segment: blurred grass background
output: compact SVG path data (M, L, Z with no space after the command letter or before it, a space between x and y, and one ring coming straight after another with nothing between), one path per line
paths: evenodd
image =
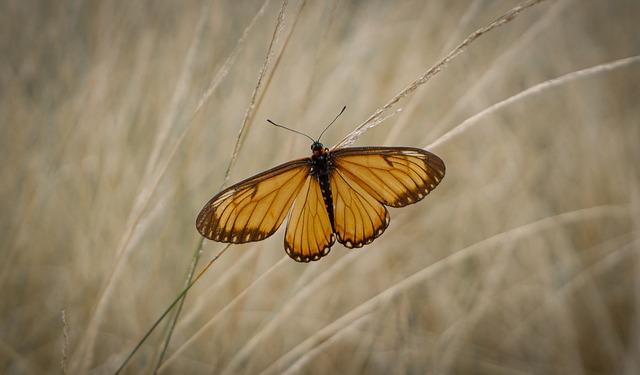
M160 373L536 373L640 373L640 65L637 60L533 93L479 118L474 125L430 148L447 163L447 174L441 185L419 204L391 211L391 225L383 236L361 250L347 250L338 244L322 261L299 265L283 253L283 229L264 242L230 247L190 292L168 348ZM271 39L281 3L234 2L7 1L0 2L0 149L1 163L0 373L112 373L180 291L189 265L201 239L193 225L199 209L219 190ZM518 3L514 1L440 2L351 1L288 3L275 49L280 63L270 66L228 185L290 159L309 155L309 141L266 124L267 117L315 137L345 104L348 110L322 138L327 147L336 143L466 37ZM356 145L400 145L426 147L487 107L535 85L566 74L640 54L640 2L633 0L545 1L476 41L434 78L398 104L404 110L360 138ZM129 374L150 371L163 339L159 328L127 367ZM206 241L203 259L211 259L224 245ZM221 70L226 73L210 96L203 96Z

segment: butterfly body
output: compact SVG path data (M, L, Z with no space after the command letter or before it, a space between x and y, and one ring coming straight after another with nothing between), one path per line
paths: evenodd
M323 144L319 142L314 142L311 147L313 154L311 158L312 162L312 167L310 173L318 180L330 223L333 231L335 233L334 223L333 204L332 192L330 186L329 176L331 167L329 150L324 148Z
M439 184L445 173L445 165L439 157L425 150L409 147L362 147L326 149L318 140L312 144L312 156L285 163L240 182L224 190L210 200L201 211L196 221L197 230L205 237L219 242L240 243L259 241L273 235L289 213L284 243L287 254L295 260L301 262L315 261L328 254L336 239L347 248L358 248L370 243L385 231L390 221L389 213L385 206L402 207L422 199Z

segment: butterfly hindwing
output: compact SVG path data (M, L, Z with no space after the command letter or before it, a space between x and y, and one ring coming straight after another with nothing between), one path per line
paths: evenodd
M334 222L338 241L348 248L358 248L369 243L382 234L389 224L389 214L386 208L348 175L337 169L333 169L330 180L334 206Z
M287 226L284 243L287 254L296 261L303 262L315 261L328 254L335 240L332 228L323 199L320 185L317 176L313 175L309 175L305 183L297 195Z
M232 243L243 243L263 240L271 235L279 228L290 209L293 202L309 175L310 167L308 157L280 165L243 181L228 188L213 197L204 207L198 216L196 222L196 226L201 235L214 241Z

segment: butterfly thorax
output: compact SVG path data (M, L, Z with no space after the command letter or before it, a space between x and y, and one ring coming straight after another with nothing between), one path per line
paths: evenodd
M321 190L326 210L328 214L332 229L335 231L334 224L333 199L329 180L329 176L331 169L330 155L329 150L325 148L320 142L317 141L312 144L311 148L313 152L313 154L311 158L312 162L311 174L318 180Z

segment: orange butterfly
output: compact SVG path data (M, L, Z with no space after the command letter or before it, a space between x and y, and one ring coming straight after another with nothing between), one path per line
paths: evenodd
M386 206L401 207L420 201L439 184L445 174L445 163L437 156L425 150L409 147L352 147L327 150L318 140L312 143L312 156L287 162L238 183L224 190L215 196L203 207L196 220L196 227L201 235L214 241L237 244L263 240L275 233L290 212L284 242L285 251L290 257L299 262L315 261L328 254L336 239L347 248L358 248L370 243L382 234L389 225L390 218Z

